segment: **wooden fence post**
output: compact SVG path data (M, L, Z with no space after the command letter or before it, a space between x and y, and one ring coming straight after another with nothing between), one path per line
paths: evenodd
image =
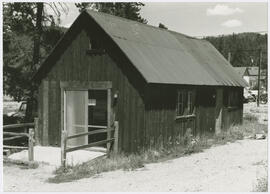
M61 163L64 168L66 167L66 151L67 135L67 131L63 130L61 134Z
M119 125L118 121L115 121L114 124L115 129L114 132L114 147L113 148L115 153L119 152L118 151L118 141L119 129Z
M34 132L33 128L30 128L29 130L28 145L28 153L29 161L33 161L34 159Z
M34 126L35 140L35 145L40 145L39 137L38 124L39 121L37 117L35 118L34 119Z
M111 138L111 130L110 132L111 126L111 114L112 116L111 111L111 89L108 89L107 92L107 132L108 130L107 135L107 140L110 140ZM109 154L111 147L111 142L107 142L107 153Z

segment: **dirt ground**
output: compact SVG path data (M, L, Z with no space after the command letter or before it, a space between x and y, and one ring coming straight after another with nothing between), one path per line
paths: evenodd
M112 172L104 173L92 178L87 178L72 182L57 184L45 182L47 178L51 177L53 168L47 165L43 165L36 169L21 169L16 166L4 166L4 191L81 191L165 191L221 191L225 192L242 191L252 191L257 182L257 179L264 176L266 172L265 165L267 162L267 140L254 140L246 139L237 142L211 148L200 153L160 163L149 164L144 167L135 171L124 171L120 170Z
M173 191L205 191L203 192L218 191L229 192L238 191L245 192L254 190L259 178L266 176L267 170L267 139L263 140L245 139L234 143L230 143L213 147L202 152L164 162L145 165L145 167L134 171L126 171L120 170L101 174L91 178L87 178L72 182L57 184L46 182L48 178L53 176L52 172L55 167L43 164L36 169L22 169L18 166L12 165L4 165L3 170L4 181L3 191L19 191L23 192L28 191L67 191L71 192L82 191L135 191L160 191L164 192ZM244 113L249 112L257 115L261 118L260 122L265 122L265 114L267 118L267 106L257 108L252 103L244 106Z

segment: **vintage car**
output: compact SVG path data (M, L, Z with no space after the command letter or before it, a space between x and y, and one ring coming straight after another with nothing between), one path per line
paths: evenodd
M26 101L22 101L21 103L20 101L20 105L18 110L16 111L12 111L7 113L3 115L3 124L5 125L10 124L14 124L23 122L23 121L25 117L27 104Z

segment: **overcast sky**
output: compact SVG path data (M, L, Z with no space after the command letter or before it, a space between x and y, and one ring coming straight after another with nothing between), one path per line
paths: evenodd
M267 3L263 2L254 3L250 2L243 2L239 3L227 2L223 3L221 2L209 3L203 2L197 3L193 2L189 3L181 2L173 2L169 3L161 2L147 2L140 12L143 18L147 19L148 24L156 26L161 22L171 30L186 34L192 36L203 36L214 35L229 34L243 32L248 32L267 31ZM79 14L78 10L73 3L68 3L69 9L68 15L62 17L62 25L68 27L75 19Z

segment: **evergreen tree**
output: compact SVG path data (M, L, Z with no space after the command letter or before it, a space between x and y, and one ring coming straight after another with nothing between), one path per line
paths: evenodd
M55 26L54 17L44 12L44 3L3 3L3 77L4 85L3 83L4 94L9 95L17 101L25 100L30 101L34 101L35 96L34 93L35 89L36 89L31 81L31 78L38 68L40 63L48 54L51 49L61 36L63 34L63 30ZM31 104L27 109L27 115L29 112L31 118Z
M158 27L163 29L167 29L165 30L169 29L163 24L161 23L160 22Z
M263 49L263 52L262 69L266 69L267 67L267 34L263 35L256 33L244 33L236 34L234 33L231 35L212 37L214 36L204 38L214 45L218 51L227 59L228 58L228 54L230 51L231 55L231 64L236 67L247 66L258 66L259 56L259 48Z
M140 2L127 2L123 3L117 2L109 2L107 3L102 2L98 3L75 3L75 4L79 9L80 12L89 9L101 12L106 13L117 16L126 18L128 19L137 21L143 23L148 23L146 22L148 21L141 17L140 12L142 6L144 6L144 4Z

